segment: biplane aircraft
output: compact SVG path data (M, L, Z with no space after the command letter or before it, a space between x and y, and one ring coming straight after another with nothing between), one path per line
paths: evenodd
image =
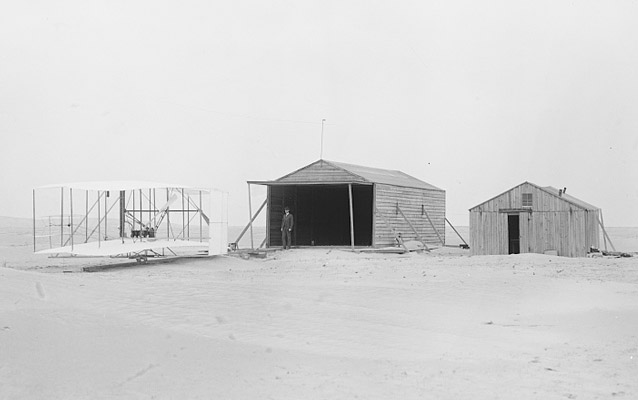
M33 190L33 233L34 253L52 256L126 257L145 262L149 257L166 256L166 251L175 256L178 251L194 250L199 254L218 255L227 253L227 193L213 189L191 188L173 184L148 182L119 181L115 182L87 182L50 185L39 187Z

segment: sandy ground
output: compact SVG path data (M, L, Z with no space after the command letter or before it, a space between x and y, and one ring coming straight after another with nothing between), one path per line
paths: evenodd
M441 249L429 254L386 255L360 254L334 249L277 251L264 260L223 257L121 268L95 273L47 273L0 267L0 399L213 399L557 399L638 398L638 259L571 259L541 255L468 257L462 250Z

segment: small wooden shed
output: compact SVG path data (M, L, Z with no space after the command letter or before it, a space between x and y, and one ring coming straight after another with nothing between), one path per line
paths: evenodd
M470 245L471 253L477 255L488 255L530 253L553 253L560 256L577 257L585 257L591 246L599 248L599 236L600 212L598 208L567 194L566 190L549 187L541 187L529 182L525 182L509 190L470 209Z
M429 243L441 243L445 236L445 191L402 172L354 165L321 159L273 181L249 181L248 184L267 185L267 228L266 245L270 247L281 246L282 242L280 228L284 207L288 206L295 219L292 242L296 246L357 246L380 247L397 244L396 236L400 234L403 240L419 240Z

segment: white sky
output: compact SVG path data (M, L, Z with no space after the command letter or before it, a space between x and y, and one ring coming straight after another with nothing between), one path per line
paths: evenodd
M349 1L95 1L9 1L0 4L0 215L30 217L32 187L70 181L133 179L182 182L186 185L219 187L230 192L230 225L244 225L248 219L247 180L272 180L319 159L321 119L325 117L324 159L403 171L446 190L448 218L456 225L468 225L468 209L522 182L568 188L568 193L603 209L606 226L638 226L638 1ZM265 199L265 190L254 190L253 208Z

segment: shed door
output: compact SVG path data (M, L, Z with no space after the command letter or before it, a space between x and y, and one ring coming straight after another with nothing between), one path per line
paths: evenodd
M520 254L520 233L519 214L508 214L508 232L509 250L509 254Z

